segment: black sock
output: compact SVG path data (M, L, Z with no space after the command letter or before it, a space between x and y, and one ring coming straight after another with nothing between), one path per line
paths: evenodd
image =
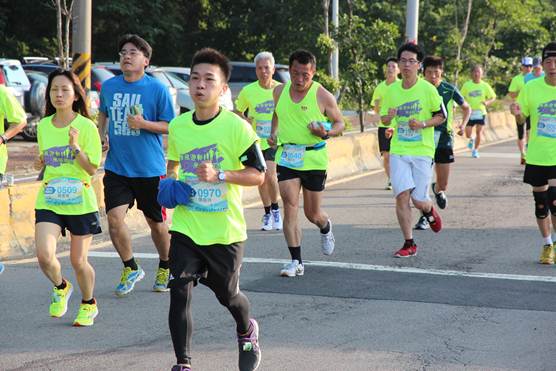
M428 211L430 212L426 212L422 211L422 213L428 220L432 215L432 206L430 210Z
M278 203L271 203L271 209L274 210L279 210L279 206Z
M271 207L269 206L264 206L265 214L270 214Z
M60 285L56 286L55 287L60 290L62 290L66 288L67 287L67 283L65 279L62 279L62 283Z
M327 234L330 230L330 223L328 220L326 226L320 229L320 233L323 234Z
M164 269L169 269L169 260L163 261L164 260L159 260L159 264L158 267Z
M88 300L86 300L82 299L81 303L83 304L87 304L92 305L96 303L96 301L94 297L92 299Z
M128 267L135 271L136 270L138 270L138 267L136 262L133 256L131 259L127 261L123 261L124 267Z
M405 245L410 245L410 246L415 244L414 239L406 239L405 241Z
M299 246L295 247L288 247L292 260L296 260L300 263L298 264L302 264L301 253L301 247Z

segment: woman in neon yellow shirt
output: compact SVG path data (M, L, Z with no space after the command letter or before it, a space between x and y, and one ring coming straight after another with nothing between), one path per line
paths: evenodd
M46 100L46 114L38 126L39 159L36 164L37 168L45 168L43 183L38 193L35 208L36 229L35 234L37 256L41 269L54 285L49 312L52 317L62 317L66 312L69 299L73 291L73 285L62 276L60 263L55 255L59 234L65 235L66 228L71 234L70 258L83 298L73 326L91 326L98 313L97 305L93 295L95 272L86 257L94 234L100 233L100 227L97 202L91 179L101 161L101 141L96 126L90 119L86 103L85 93L76 75L69 71L60 69L51 73L48 80Z

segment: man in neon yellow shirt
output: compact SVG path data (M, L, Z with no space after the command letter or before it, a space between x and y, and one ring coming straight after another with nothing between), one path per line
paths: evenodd
M555 255L552 234L552 229L556 229L556 42L551 42L545 46L542 52L542 65L545 71L545 78L539 78L527 83L520 93L516 103L510 106L511 111L515 116L518 124L523 125L527 117L530 117L531 128L526 157L526 162L524 176L524 182L532 186L533 195L535 204L535 214L538 227L543 239L543 245L540 258L540 264L554 264Z
M524 76L532 71L533 58L529 57L523 57L521 63L521 73L512 78L508 91L508 94L512 100L516 100L520 92L523 88L525 84ZM528 132L530 129L530 123L527 118L526 125L520 125L516 123L518 135L517 143L521 156L521 165L525 164L525 126Z
M267 166L267 170L265 176L265 182L258 188L265 212L262 219L262 230L268 231L273 229L278 230L282 229L283 223L278 204L278 183L276 173L276 165L275 161L276 149L269 146L267 140L270 135L272 116L274 112L274 104L272 92L275 87L281 83L272 79L275 69L275 61L273 55L268 52L261 52L255 57L256 73L258 80L246 86L241 90L235 103L236 111L242 118L246 118L252 125L257 134L261 140L261 147ZM247 110L247 117L244 116Z
M442 227L441 218L434 208L429 196L429 187L432 176L432 167L435 150L434 127L443 123L447 117L441 97L438 93L436 87L417 75L424 55L421 49L416 44L407 43L398 48L398 61L403 79L391 85L384 99L381 111L381 119L384 124L394 129L391 144L391 178L393 190L396 200L396 213L405 240L402 248L395 253L395 257L403 258L417 255L417 246L413 239L412 230L412 214L410 202L424 214L433 232L439 232Z
M461 92L465 99L470 105L472 110L470 119L466 126L465 131L466 137L470 139L468 146L472 151L472 158L479 158L479 148L481 140L481 133L484 126L487 112L486 107L492 104L496 99L495 93L491 86L486 82L482 80L483 74L483 68L479 65L475 65L472 70L472 79L464 83L462 87ZM476 134L475 139L472 138L473 127L476 127Z
M0 185L2 185L3 177L6 171L8 155L7 146L8 141L19 133L26 125L26 113L12 93L4 85L0 85ZM4 120L7 120L10 126L6 132L4 128Z
M301 232L298 221L299 199L300 190L303 190L304 210L306 218L320 229L321 237L321 249L324 255L332 255L335 246L335 242L329 217L321 208L322 199L327 175L328 159L326 140L331 136L339 136L344 128L342 116L333 95L313 79L316 69L316 58L310 51L298 50L290 55L289 66L291 81L274 89L275 112L272 121L271 135L268 141L271 146L276 146L280 143L276 156L278 164L277 169L280 192L284 206L284 234L292 260L281 268L280 275L286 277L293 277L304 274L304 267L301 256Z
M398 78L399 72L400 74L398 63L396 58L391 57L386 60L386 80L382 81L376 88L373 93L371 105L376 114L380 115L380 106L387 89L391 84L399 80ZM388 180L386 188L387 190L391 190L389 162L390 140L392 139L387 137L386 133L387 127L380 122L379 121L378 130L378 134L379 150L383 158L383 164Z
M194 111L185 113L171 121L169 127L167 177L189 184L195 190L187 204L179 204L175 209L171 226L170 261L170 301L169 324L177 362L171 371L191 371L191 311L192 289L199 281L210 288L215 294L219 302L229 310L235 320L239 347L239 370L250 371L257 369L260 361L259 330L257 322L250 317L250 305L248 299L239 289L239 278L244 252L244 242L247 238L245 221L243 213L241 186L260 186L264 180L265 165L256 134L248 123L230 111L220 107L219 98L226 91L231 68L227 57L213 49L205 48L195 53L191 65L190 91L195 107Z

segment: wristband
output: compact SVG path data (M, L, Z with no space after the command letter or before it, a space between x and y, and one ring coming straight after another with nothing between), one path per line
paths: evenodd
M3 144L7 144L8 140L9 140L7 136L3 134L0 136L2 138Z
M329 132L327 129L325 132L325 135L321 137L321 139L326 140L330 138L329 133Z
M74 148L76 149L73 149L73 153L74 157L78 157L76 156L82 151L78 148Z
M426 122L424 121L422 122L423 128L426 128Z

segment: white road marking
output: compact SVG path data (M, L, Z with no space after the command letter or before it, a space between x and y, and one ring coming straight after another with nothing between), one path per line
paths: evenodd
M319 261L314 261L304 260L304 265L311 266L356 270L406 273L423 274L443 276L464 277L523 281L548 282L556 282L556 276L545 276L523 275L492 273L470 272L447 270L429 269L375 265L354 263ZM254 258L246 257L242 260L246 263L265 264L282 264L289 263L291 260L278 259ZM89 257L114 258L119 258L118 254L114 252L93 251L89 253ZM134 253L134 257L145 259L159 259L158 254L152 253Z
M483 152L479 151L480 157L483 158L504 158L517 159L521 157L522 156L518 153L509 153L505 152L501 153L493 152ZM471 154L465 154L467 155L463 155L463 157L471 157Z

